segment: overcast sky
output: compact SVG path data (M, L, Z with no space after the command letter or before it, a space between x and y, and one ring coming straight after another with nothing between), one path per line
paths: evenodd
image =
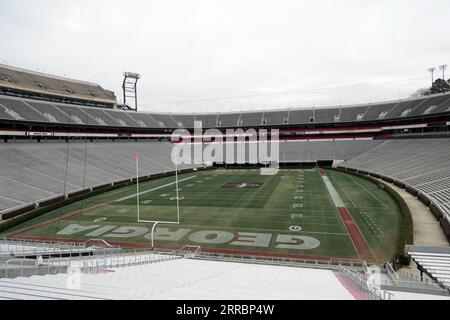
M450 0L337 0L251 1L216 0L192 1L187 0L129 1L2 0L0 4L0 61L16 66L98 83L116 93L118 99L122 100L121 85L123 71L139 72L143 75L139 85L141 109L177 112L225 111L241 109L263 109L292 106L316 106L357 103L406 97L418 88L428 86L431 80L426 70L430 67L450 63Z

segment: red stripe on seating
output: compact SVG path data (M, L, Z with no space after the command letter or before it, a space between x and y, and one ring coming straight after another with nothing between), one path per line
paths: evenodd
M347 208L343 207L337 207L339 213L343 221L345 227L361 259L368 261L374 261L375 259L374 255L366 240L360 231L356 223L353 219Z

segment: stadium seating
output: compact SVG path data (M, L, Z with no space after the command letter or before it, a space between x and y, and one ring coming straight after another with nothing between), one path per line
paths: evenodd
M289 116L289 111L275 111L271 112L266 112L264 113L264 117L263 124L268 125L277 125L287 123Z
M255 299L268 300L275 299L354 299L332 270L322 270L314 268L290 268L283 266L263 265L241 262L221 262L192 259L179 259L156 263L132 265L126 267L108 268L112 272L94 273L81 273L79 288L75 286L68 286L70 279L70 274L64 273L27 277L20 277L13 279L2 279L0 286L1 295L0 300L7 299L30 299L39 300L44 299L85 300L122 299L126 300L141 299L165 299L169 300L188 299L206 300L211 299L246 299L250 296ZM87 262L79 260L72 263L76 266ZM123 255L108 257L123 260ZM288 291L285 287L291 287Z
M323 109L316 109L315 112L315 121L319 123L327 123L340 122L340 109L332 108L325 108Z
M253 113L242 113L239 121L238 126L252 127L256 126L260 126L262 125L262 121L263 113L259 112L255 112Z
M424 194L433 203L437 205L450 217L450 139L399 139L385 141L371 149L356 156L344 162L343 166L377 173L401 181L407 185Z
M141 127L146 127L157 128L161 127L159 125L150 115L142 113L132 112L133 113L128 113L128 116L135 120L139 125Z
M55 106L58 110L66 115L66 119L65 123L75 124L90 125L97 126L99 125L106 126L107 122L106 115L100 117L96 117L87 112L84 108L80 107L71 106L59 104Z
M219 116L218 123L220 127L236 127L240 118L240 114L238 113L233 113L231 114L220 114Z
M4 106L5 108L0 117L5 114L11 117L12 115L10 111L12 111L17 114L23 119L31 121L36 121L43 122L48 121L42 114L37 112L31 107L25 103L19 100L4 99L0 99L0 104Z
M297 124L314 122L314 115L313 110L291 110L289 113L288 123L291 124Z
M172 147L168 142L101 142L88 143L78 142L65 143L55 142L45 142L37 143L17 142L2 144L2 157L0 157L0 211L60 194L92 186L128 179L136 175L136 166L133 157L136 151L140 153L140 174L145 175L166 172L175 170L170 158ZM182 165L180 169L188 168L190 166Z
M351 108L341 108L341 114L340 118L341 122L353 122L362 120L364 115L369 107L366 105L364 106L355 106Z
M405 247L407 252L415 261L419 265L429 274L431 275L447 288L450 288L450 247L442 247L413 245Z
M194 115L196 121L201 121L202 123L202 127L209 128L219 127L218 126L218 115L213 114L209 115L205 114L206 115Z
M393 108L391 110L386 116L386 118L392 119L401 118L407 117L410 113L412 113L414 108L417 104L417 102L415 101L405 101L398 104Z
M194 126L194 121L195 119L193 115L184 114L180 114L178 115L173 115L172 114L173 120L174 118L178 125L177 127L189 128L193 128Z
M384 103L333 108L295 109L264 112L189 114L149 113L142 112L132 113L116 110L109 110L102 108L87 107L48 102L36 102L36 100L0 96L0 120L23 120L33 122L47 122L99 126L108 126L138 128L142 127L153 128L193 128L194 120L202 121L203 128L220 127L255 127L269 125L304 124L311 123L336 123L362 121L373 121L387 119L397 119L450 112L450 94L441 94L415 99Z
M136 175L136 169L133 157L136 151L140 153L140 173L144 175L160 173L175 170L171 158L172 145L167 142L93 142L73 141L69 143L59 142L18 142L1 143L2 153L0 160L0 211L64 193L94 186L128 179ZM280 161L288 163L309 162L320 160L345 160L355 155L379 144L377 140L336 140L322 141L306 140L304 141L284 141L280 143ZM184 164L180 169L192 167Z
M377 140L337 140L323 141L306 140L302 141L294 141L282 142L280 145L280 162L290 163L307 162L314 162L320 160L345 160L350 158L379 144L381 142Z
M121 126L138 127L141 125L129 115L129 113L120 112L116 111L108 110L103 110L104 113L110 118L114 121Z
M158 123L158 127L174 128L178 128L179 126L176 120L168 114L159 114L151 113L150 115L152 119L154 119L155 122Z

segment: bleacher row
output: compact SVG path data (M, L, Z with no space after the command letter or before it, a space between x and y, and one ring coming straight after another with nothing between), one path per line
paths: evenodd
M342 140L320 141L311 140L307 141L294 141L282 142L279 147L280 151L280 163L314 162L322 160L334 160L339 161L348 159L377 145L382 142L379 140Z
M146 112L126 112L118 110L78 106L9 97L0 95L0 119L39 122L44 122L93 126L143 128L194 128L194 121L202 121L203 128L216 128L249 127L296 124L317 123L339 123L363 121L374 121L384 119L393 119L443 113L450 112L450 94L441 94L428 97L392 102L364 105L330 108L298 109L281 110L279 111L228 113L191 114L177 114Z
M398 180L422 193L447 214L447 218L450 223L450 139L446 138L442 139L410 139L386 140L373 148L354 157L344 162L341 166L380 174Z
M174 165L171 159L172 145L167 142L85 142L81 141L68 143L62 142L18 142L1 143L0 172L0 212L15 207L68 192L85 188L135 177L136 173L135 161L133 157L137 151L140 155L140 175L146 175L174 171ZM281 142L279 148L280 162L308 162L320 160L345 160L381 142L374 140L367 140L317 141L297 141ZM180 170L196 165L181 165ZM250 159L248 153L250 148L246 147L246 160Z
M139 174L143 176L165 172L174 171L174 166L171 161L171 154L172 146L169 142L123 143L104 142L94 143L75 142L67 143L36 143L17 142L1 144L0 171L0 212L4 210L72 191L131 178L136 176L136 167L134 155L138 151L140 155L140 165ZM180 170L191 166L181 165Z

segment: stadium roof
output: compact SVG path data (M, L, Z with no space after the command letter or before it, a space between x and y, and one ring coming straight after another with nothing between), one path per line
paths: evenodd
M102 88L99 84L56 76L19 68L6 65L0 63L0 88L30 93L47 95L87 101L92 101L110 104L116 104L117 100L113 92Z

